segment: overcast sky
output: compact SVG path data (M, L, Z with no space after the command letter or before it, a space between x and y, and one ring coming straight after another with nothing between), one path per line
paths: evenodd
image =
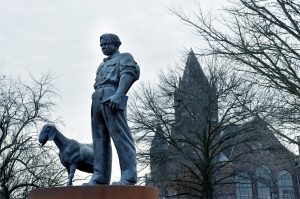
M64 0L0 0L0 72L9 76L26 78L29 70L37 77L42 73L50 72L55 74L56 87L61 98L57 100L58 107L54 113L64 121L64 125L60 125L63 134L70 138L74 138L83 142L91 142L90 112L91 98L96 69L104 57L99 46L99 35L109 32L118 34L123 44L119 47L121 52L130 52L141 67L141 76L139 81L135 83L134 88L142 81L155 81L160 70L174 65L182 60L184 50L192 48L196 49L203 45L196 36L192 28L184 25L182 21L170 12L169 9L183 10L189 13L195 6L195 1L191 0L74 0L70 1ZM199 0L202 8L208 10L215 9L221 6L216 4L225 0Z

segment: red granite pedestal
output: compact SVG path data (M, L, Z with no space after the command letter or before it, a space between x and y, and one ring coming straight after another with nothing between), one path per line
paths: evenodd
M159 190L155 187L143 186L123 186L111 185L113 186L105 185L101 185L97 186L77 186L61 187L45 188L32 190L29 195L29 199L158 199L159 194Z

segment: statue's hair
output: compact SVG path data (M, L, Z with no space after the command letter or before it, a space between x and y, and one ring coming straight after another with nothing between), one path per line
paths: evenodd
M104 40L110 43L114 44L118 47L122 44L119 38L116 34L108 33L106 33L100 36L100 41L103 40Z

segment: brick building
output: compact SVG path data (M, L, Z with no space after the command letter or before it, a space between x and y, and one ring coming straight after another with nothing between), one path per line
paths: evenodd
M217 163L221 165L212 178L216 181L220 180L220 183L214 185L214 198L219 199L299 199L299 170L297 166L296 156L284 147L266 126L263 122L256 118L242 124L233 126L223 131L221 136L227 136L231 139L227 139L228 147L224 147L217 159ZM193 162L187 163L187 159L184 155L189 154L192 158L196 158L197 142L197 132L201 132L205 130L205 120L209 119L213 125L218 123L218 107L217 100L214 101L212 97L216 92L215 86L208 81L193 51L189 52L184 73L179 83L179 90L185 92L178 92L174 94L175 108L175 123L172 133L172 138L176 138L178 143L170 145L170 140L166 139L162 129L158 125L152 144L150 151L150 164L151 168L150 179L148 183L159 188L161 192L161 198L201 198L201 185L190 177L199 175L196 170L193 174ZM187 115L192 116L196 120L191 120ZM234 134L241 131L246 132L242 134ZM216 139L221 138L216 135ZM184 165L188 165L188 170ZM244 143L243 140L249 140Z

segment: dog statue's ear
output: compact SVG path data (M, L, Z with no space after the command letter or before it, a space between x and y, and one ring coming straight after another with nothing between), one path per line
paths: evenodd
M48 135L48 140L51 141L54 139L56 135L56 131L52 130Z

